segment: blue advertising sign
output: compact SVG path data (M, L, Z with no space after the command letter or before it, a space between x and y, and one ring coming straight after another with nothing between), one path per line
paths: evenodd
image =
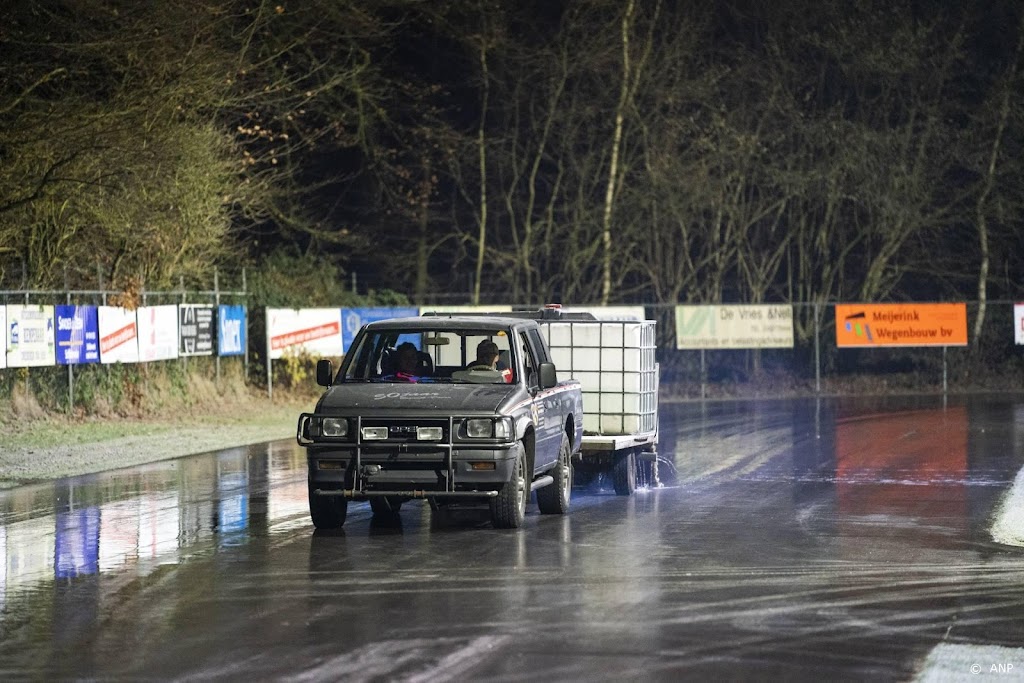
M366 323L400 317L415 317L419 315L419 309L415 307L381 307L377 308L341 308L343 349L347 351L359 329Z
M225 356L244 355L246 346L246 307L239 305L219 305L218 310L218 356Z
M98 310L97 306L81 306L59 305L55 307L56 327L56 362L60 365L95 363L100 362Z

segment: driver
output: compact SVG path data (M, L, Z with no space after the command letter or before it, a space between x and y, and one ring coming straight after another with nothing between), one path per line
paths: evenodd
M501 372L503 378L506 383L511 382L512 374L511 370L507 368L498 370L497 365L499 357L499 349L496 343L490 340L486 339L480 342L477 347L477 358L466 369L471 371L476 370L492 370L497 372Z

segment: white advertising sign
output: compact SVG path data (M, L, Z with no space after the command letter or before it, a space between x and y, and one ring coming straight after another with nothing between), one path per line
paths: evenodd
M0 328L3 332L0 335L0 368L7 368L7 339L6 310L6 306L0 306Z
M794 347L793 317L792 306L783 304L742 305L684 305L676 307L676 333L678 349L729 349L790 348Z
M178 308L176 304L144 307L137 308L139 357L141 362L173 359L178 357L178 344L179 340L178 323Z
M6 363L8 367L28 367L54 365L56 362L54 320L54 307L38 305L7 305L6 310L6 319L4 327L6 340Z
M136 311L119 307L107 306L100 306L98 310L98 319L100 342L100 359L102 364L123 363L137 363L139 358L138 336Z
M1015 343L1018 345L1024 345L1024 303L1016 303L1014 306L1014 317Z
M343 354L343 347L340 308L294 309L279 309L269 308L266 310L268 351L270 359L279 359L285 356L305 352L312 356L339 356Z

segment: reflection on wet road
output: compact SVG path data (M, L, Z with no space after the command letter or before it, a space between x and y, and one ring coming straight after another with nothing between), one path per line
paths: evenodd
M570 517L540 516L532 505L523 530L491 530L486 514L470 509L433 515L424 503L406 504L397 523L373 520L365 504L354 505L342 533L314 534L307 518L304 452L286 441L0 492L0 677L281 677L357 680L590 680L707 678L911 678L936 645L984 645L1013 659L1024 641L1024 552L992 542L989 531L993 509L1024 463L1024 398L940 399L688 403L662 406L663 487L621 499L598 484L575 493Z

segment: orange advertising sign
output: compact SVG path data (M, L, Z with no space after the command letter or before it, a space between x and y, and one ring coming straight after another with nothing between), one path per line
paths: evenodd
M837 304L835 308L836 324L836 343L838 347L891 346L967 346L966 303L931 304Z

